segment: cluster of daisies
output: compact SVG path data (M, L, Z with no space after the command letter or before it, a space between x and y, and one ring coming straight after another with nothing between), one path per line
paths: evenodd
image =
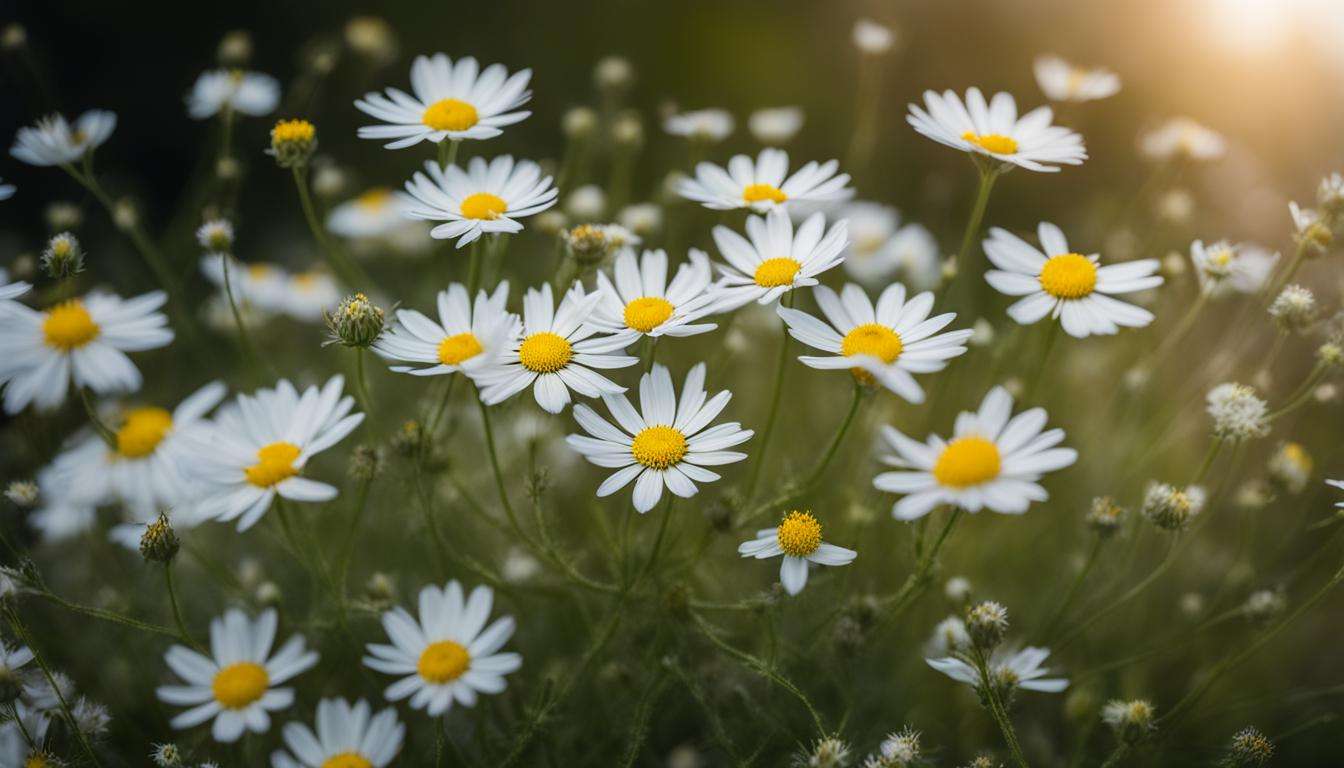
M62 672L43 668L34 662L34 653L29 647L0 642L0 674L12 699L6 706L6 718L0 725L0 766L54 765L54 757L43 752L34 753L32 745L45 743L47 733L54 722L69 723L87 737L95 737L105 732L111 721L107 708L77 691L72 680ZM32 761L34 756L46 758L50 762ZM64 720L67 709L73 722Z

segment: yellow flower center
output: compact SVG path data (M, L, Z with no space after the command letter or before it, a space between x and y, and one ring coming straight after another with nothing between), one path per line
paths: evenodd
M467 671L471 660L470 655L465 647L453 641L446 640L432 643L422 652L417 664L417 670L421 677L433 684L444 684L455 680Z
M524 340L519 349L520 364L527 370L538 373L553 373L565 367L569 362L573 354L572 347L566 339L552 332L539 332L529 336Z
M1011 137L1000 134L977 134L971 131L964 132L961 138L989 152L997 154L1015 154L1018 150L1018 142Z
M321 768L372 768L373 764L370 760L355 752L345 752L333 756L329 758L322 763Z
M457 365L481 353L484 349L473 333L467 332L444 338L440 343L438 349L438 357L443 365Z
M889 327L876 323L868 323L855 327L845 335L842 341L842 354L846 356L861 355L873 356L888 364L894 362L903 351L903 344L900 335Z
M127 414L123 424L116 434L116 450L119 455L126 458L139 458L151 454L172 427L172 418L170 413L162 408L152 407L144 407L131 410Z
M1066 299L1077 299L1089 295L1095 288L1097 276L1097 267L1087 258L1075 252L1051 257L1045 263L1039 276L1039 283L1044 291L1056 297Z
M366 191L356 198L355 202L358 207L366 211L375 212L381 210L392 199L392 191L386 188L374 188Z
M1306 451L1300 443L1290 442L1283 445L1282 452L1285 459L1292 464L1309 472L1313 465L1313 461L1310 455Z
M795 276L801 267L800 263L792 258L784 257L765 259L757 267L754 274L754 282L761 287L778 287L791 285Z
M43 752L36 752L27 757L23 764L23 768L51 768L53 763L47 753Z
M624 320L627 326L640 332L647 333L667 320L673 313L674 307L669 301L660 297L642 297L632 301L624 308Z
M1001 468L1001 457L996 444L982 437L966 437L953 440L944 449L937 460L933 469L933 475L941 485L959 488L976 485L997 477Z
M785 554L798 557L804 557L816 551L821 543L821 525L812 514L807 512L792 511L787 513L777 529L777 542Z
M466 131L478 123L478 112L474 106L461 100L449 98L440 100L429 106L425 111L422 117L422 122L427 126L438 131Z
M1220 268L1226 268L1234 258L1234 252L1228 248L1219 248L1209 253L1208 261L1212 266Z
M745 202L752 203L767 201L778 203L783 203L788 199L787 195L777 188L770 184L749 184L744 188L742 196Z
M461 213L465 218L484 220L495 220L507 211L508 205L503 199L496 195L485 192L479 192L470 195L463 200L460 207Z
M71 300L57 305L49 310L42 326L43 333L48 346L66 352L82 347L97 337L100 330L80 300Z
M656 425L643 429L633 440L631 450L634 460L647 467L662 470L679 463L688 452L688 445L685 436L678 430L668 425Z
M315 136L315 127L310 121L299 119L292 120L282 120L276 123L271 132L272 146L295 142L311 142Z
M242 709L261 698L269 686L269 676L262 666L253 662L238 662L222 668L215 676L212 683L213 697L226 709Z
M300 453L299 447L291 443L282 441L269 444L258 450L257 455L258 462L244 469L246 479L252 484L259 487L268 488L290 477L297 475L299 471L292 465Z
M274 274L274 267L268 264L261 263L247 265L248 275L255 279L264 279Z

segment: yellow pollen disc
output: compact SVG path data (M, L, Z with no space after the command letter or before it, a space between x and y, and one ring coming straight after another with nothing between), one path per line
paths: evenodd
M282 120L276 123L271 132L272 144L278 144L292 142L311 142L315 136L315 127L311 122L300 119L293 120Z
M23 764L23 768L50 768L53 764L45 753L39 752L31 755L27 758Z
M1232 250L1224 248L1214 251L1209 254L1209 262L1218 267L1227 267L1232 260L1233 256Z
M865 355L875 357L888 364L894 362L903 351L903 344L900 335L889 327L876 323L868 323L855 327L845 335L842 341L842 354L846 356Z
M1044 265L1038 279L1043 290L1056 297L1066 299L1077 299L1089 295L1095 288L1097 276L1097 267L1087 257L1074 253L1069 253L1050 257Z
M473 333L467 332L444 338L440 343L438 349L438 359L445 365L457 365L483 352L483 348Z
M292 465L300 453L299 447L291 443L282 441L269 444L258 450L257 455L258 462L244 470L246 478L251 484L259 487L268 488L290 477L297 475L299 471Z
M438 131L466 131L478 123L478 112L474 106L461 100L449 98L437 101L427 108L422 117L422 122L427 126Z
M138 458L151 454L172 427L171 413L161 408L145 407L129 411L122 426L116 433L116 451L120 456L128 458Z
M443 684L455 680L467 671L471 658L466 648L456 642L446 640L429 644L418 659L417 670L421 677L433 684Z
M802 264L789 257L778 257L764 260L757 267L754 274L754 281L758 286L770 288L791 285Z
M816 551L821 543L821 525L812 514L807 512L792 511L787 513L777 529L777 542L785 554L798 557L804 557Z
M1011 137L1000 134L977 134L970 131L963 133L961 138L989 152L997 154L1015 154L1018 150L1018 142Z
M995 443L981 437L966 437L953 440L944 449L937 460L933 469L933 475L941 485L958 488L976 485L997 477L1001 469L1001 459L999 451Z
M655 425L644 429L634 437L631 449L632 454L636 461L647 467L660 470L666 469L680 462L688 452L688 446L685 436L678 430L673 427L664 425Z
M392 198L392 191L386 188L373 188L365 192L356 198L355 202L358 207L367 211L377 211L382 209Z
M501 198L491 193L479 192L470 195L463 200L460 207L461 213L465 218L484 220L494 220L498 218L508 210L508 204Z
M48 311L42 325L43 335L48 346L66 352L83 346L97 337L100 330L80 300L71 300L57 305Z
M345 752L330 757L321 764L321 768L372 768L373 765L371 761L359 754L354 752Z
M238 662L222 668L215 676L212 683L213 697L226 709L242 709L261 698L269 686L269 676L262 666L253 662Z
M668 301L660 297L642 297L632 301L624 308L624 320L627 326L643 333L648 333L671 317L675 307Z
M248 275L255 279L263 279L272 275L275 269L270 265L261 263L247 265Z
M572 347L568 341L555 333L547 332L540 332L528 336L521 345L519 351L520 364L527 370L538 373L553 373L565 367L573 356Z
M744 188L742 196L745 202L752 203L767 201L778 203L783 203L788 199L787 195L777 188L768 184L750 184Z

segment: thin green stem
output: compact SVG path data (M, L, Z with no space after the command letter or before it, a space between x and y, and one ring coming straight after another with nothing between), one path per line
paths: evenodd
M1200 466L1190 484L1191 485L1197 485L1203 482L1212 466L1224 443L1223 438L1213 438Z
M248 368L255 371L259 360L261 359L252 343L233 291L230 273L230 266L231 256L226 253L220 253L220 259L226 298L237 329L239 344Z
M1179 533L1173 535L1172 541L1164 558L1145 578L1117 599L1111 600L1093 615L1076 626L1061 639L1056 648L1062 648L1080 636L1090 627L1136 597L1158 580L1175 561L1180 542Z
M1055 634L1067 613L1068 609L1076 598L1088 576L1094 568L1101 550L1108 539L1098 534L1094 539L1083 566L1078 573L1063 597L1059 602L1051 617L1046 623L1042 634L1043 644L1048 645L1050 640Z
M630 589L634 587L654 569L662 549L664 539L669 525L676 496L668 491L668 498L663 506L662 517L651 553L643 568L630 584Z
M982 652L975 650L974 657L981 681L980 691L1003 736L1012 758L1019 768L1030 768L1024 755L1007 710L992 679L987 660Z
M1326 363L1318 362L1299 387L1285 399L1285 404L1271 411L1268 416L1269 421L1275 420L1297 409L1307 402L1313 393L1316 387L1325 376L1329 367Z
M956 263L957 273L960 277L960 282L964 285L966 280L972 280L971 286L978 286L982 269L971 269L968 261L973 244L980 230L992 189L1001 171L998 165L988 165L977 163L979 171L979 183L976 196L963 236Z
M497 493L510 525L518 536L526 541L530 541L530 537L526 536L521 527L514 509L509 499L497 453L497 448L488 407L478 397L476 400L480 411L487 448Z
M172 628L143 621L107 610L72 602L46 590L38 590L34 594L58 606L77 613L101 620L122 625L129 628L170 637L177 637L177 631Z
M341 247L328 236L319 219L309 190L306 165L296 165L291 168L292 174L306 221L313 237L326 260L338 277L348 288L359 289L368 289L373 287L373 283L366 273L350 258Z
M17 613L12 606L6 609L8 620L15 634L21 642L29 648L58 701L61 711L68 725L88 759L96 767L101 765L84 731L80 728L50 667Z
M1024 403L1031 402L1035 399L1049 362L1051 355L1059 337L1061 322L1049 322L1044 349L1036 371L1022 399Z
M948 517L938 536L933 543L920 557L914 570L895 594L886 600L885 616L892 619L905 609L910 603L928 584L931 570L938 554L962 514L960 508L952 508Z
M172 562L164 563L165 584L175 625L181 640L187 645L197 650L202 650L200 646L192 637L185 624L178 600L172 572Z
M1198 296L1178 322L1176 326L1167 334L1163 341L1146 359L1142 359L1136 364L1136 368L1152 371L1162 364L1167 357L1193 328L1203 310L1208 304L1210 293L1205 291L1201 290Z
M642 368L644 373L649 373L655 363L657 354L658 344L661 337L646 337L643 355L644 359Z
M479 287L481 270L481 242L483 238L479 237L470 244L468 271L466 286L469 301L474 301L475 295Z
M445 170L450 166L455 164L461 142L460 140L455 140L445 139L437 143L438 161L441 168Z
M777 419L787 364L790 338L787 326L781 321L781 336L770 404L767 418L757 452L757 456L753 464L748 478L744 497L749 502L753 499L767 456Z
M90 396L88 388L80 386L79 391L82 405L91 424L101 439L110 447L115 448L117 443L116 434L100 418Z

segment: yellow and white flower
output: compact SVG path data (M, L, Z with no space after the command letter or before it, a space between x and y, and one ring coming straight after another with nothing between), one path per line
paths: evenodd
M1029 646L1017 651L995 650L988 662L991 680L1011 683L1013 687L1039 692L1056 693L1061 692L1069 686L1067 678L1050 678L1045 676L1052 673L1042 666L1051 653L1047 648ZM956 681L978 688L981 684L979 672L973 665L960 658L950 656L942 658L926 658L926 664Z
M1038 172L1057 172L1060 164L1078 165L1088 158L1081 135L1066 128L1051 124L1053 113L1049 106L1041 106L1019 117L1015 99L1006 92L996 93L988 103L979 89L973 87L966 91L965 100L950 89L941 94L929 90L924 93L925 109L911 103L906 121L919 133L946 146Z
M1047 500L1048 494L1038 483L1043 474L1074 464L1078 455L1074 449L1056 447L1065 437L1063 429L1042 430L1048 417L1043 408L1033 408L1012 417L1013 399L1003 387L995 387L987 394L977 412L962 412L956 419L953 437L949 442L934 434L923 444L888 426L883 428L882 438L895 453L882 457L882 462L899 470L878 474L873 481L876 489L904 496L891 509L895 519L916 520L942 505L956 506L974 513L983 508L1006 514L1023 514L1032 502Z
M737 155L730 159L726 169L707 162L697 164L695 179L685 178L678 180L675 191L683 197L699 202L707 208L718 210L746 208L763 213L792 202L814 202L844 199L852 195L853 189L846 186L851 178L848 174L837 174L838 161L832 160L823 163L809 162L789 176L789 159L786 151L768 148L761 151L755 160L746 155Z
M335 309L341 301L343 295L340 285L332 275L323 269L311 269L309 270L290 274L281 293L279 307L281 311L298 320L311 323L323 321L325 314Z
M359 110L387 124L359 127L358 137L369 139L393 139L385 148L400 149L424 141L434 142L492 138L501 134L501 128L520 122L532 113L516 110L530 100L529 82L532 70L526 68L510 76L503 65L493 64L481 71L475 58L465 57L455 63L444 53L431 56L418 56L413 63L410 76L413 96L395 88L385 88L385 95L373 92L354 102Z
M222 407L213 422L189 436L187 470L200 484L200 517L222 521L238 520L237 529L243 531L254 525L269 508L276 497L303 502L323 502L336 497L336 487L301 476L307 460L344 439L365 418L363 413L350 414L355 402L351 396L342 397L343 377L336 375L320 388L312 385L300 394L288 380L280 380L273 389L260 389L251 395L239 394L235 401Z
M228 288L237 304L241 306L248 305L268 313L283 313L285 306L285 297L289 284L289 276L286 270L275 264L264 262L242 262L227 254L207 253L200 258L199 265L202 274L223 293L225 289L225 264L228 270Z
M1145 327L1155 318L1148 310L1114 299L1112 295L1148 290L1163 284L1163 278L1156 274L1161 265L1157 259L1144 259L1099 267L1099 254L1084 255L1071 251L1063 232L1054 224L1041 222L1037 231L1041 247L1037 248L1004 229L994 227L983 244L984 251L996 269L985 272L986 281L1004 295L1022 297L1007 309L1009 316L1019 324L1030 325L1048 316L1059 320L1065 332L1076 338L1117 333L1120 327Z
M599 293L586 294L577 282L556 307L549 284L527 291L524 297L522 335L491 366L474 376L483 403L494 406L532 385L535 401L546 411L559 414L570 401L570 388L587 398L622 393L626 389L593 370L623 368L636 364L639 358L608 353L623 350L631 341L624 335L595 336L600 330L591 324L592 312L603 296Z
M406 726L399 721L394 708L388 707L373 716L369 703L362 699L352 705L344 699L323 699L318 702L314 729L297 722L288 723L282 731L288 751L278 749L271 754L271 768L385 768L402 749Z
M1034 61L1034 73L1038 85L1047 98L1056 102L1083 102L1108 98L1118 93L1122 82L1117 74L1105 68L1088 68L1076 66L1055 55L1042 55Z
M916 223L900 226L900 218L896 209L876 202L854 201L845 204L834 211L834 218L847 221L849 240L843 265L845 272L852 278L870 287L884 286L900 275L906 284L917 291L936 287L941 279L940 251L937 242L926 228Z
M748 127L754 138L766 145L781 145L793 139L802 128L805 120L805 114L799 106L782 107L761 109L754 112L748 117Z
M856 551L823 542L821 525L810 512L791 511L785 514L779 526L758 530L755 539L739 544L738 551L741 556L762 559L781 556L780 582L790 596L798 594L806 585L810 563L827 566L841 566L850 564L857 556Z
M1219 159L1227 152L1227 142L1221 134L1187 117L1175 117L1140 136L1139 145L1140 153L1150 160L1167 161L1179 158L1200 161Z
M1199 284L1201 293L1215 297L1236 293L1251 294L1259 292L1268 281L1279 258L1278 254L1253 244L1219 241L1206 246L1203 241L1197 240L1191 244L1190 256Z
M15 158L30 165L39 166L67 165L76 162L105 142L116 128L117 116L113 112L95 109L84 112L71 127L63 115L53 113L38 120L34 126L27 126L19 129L10 153Z
M355 198L341 203L332 208L326 219L326 226L329 231L346 238L372 238L390 234L405 227L409 221L406 212L412 204L404 193L383 187L375 187L367 190Z
M231 111L254 117L270 114L280 102L280 83L273 77L262 73L233 70L218 69L204 72L198 77L186 99L189 117L198 120L208 119L224 111Z
M716 143L722 141L732 134L735 126L734 118L728 111L720 109L704 109L680 113L669 116L663 121L663 128L668 134L698 141Z
M746 221L747 239L725 226L716 226L712 233L721 254L728 263L715 265L721 274L718 311L727 312L754 301L768 305L792 289L818 285L817 276L841 263L848 240L846 221L836 221L827 231L824 214L813 213L795 230L787 214L776 209L765 217L748 216Z
M507 615L486 626L492 609L493 593L489 587L477 586L465 599L462 584L452 579L442 589L429 584L419 592L418 620L400 606L384 613L381 622L392 644L367 644L363 664L377 671L402 677L384 691L389 702L409 698L411 708L426 710L432 718L445 714L455 702L468 707L474 706L479 694L498 694L506 688L505 675L520 669L523 657L513 652L498 652L515 632L515 620Z
M508 283L502 281L491 295L481 289L472 304L465 287L458 283L450 284L448 290L439 292L437 298L438 323L415 310L397 310L397 325L384 333L373 345L374 351L387 360L408 362L414 365L391 366L392 371L419 376L432 376L461 372L470 376L488 368L515 340L520 330L518 318L506 310Z
M542 177L540 166L530 161L516 161L507 154L487 162L481 158L472 158L465 172L454 165L444 169L431 160L425 166L428 176L417 171L404 187L414 200L405 214L418 219L447 222L434 227L430 234L437 239L458 238L457 246L461 248L485 234L515 233L524 229L518 219L539 213L553 206L558 193L550 176Z
M667 367L658 364L640 378L640 411L636 411L624 394L605 394L602 398L619 428L601 417L587 405L575 405L574 416L587 435L570 434L565 441L594 465L616 469L597 489L598 498L607 497L634 481L632 500L634 508L642 514L657 505L664 487L680 498L689 498L698 492L696 482L715 482L721 477L706 468L745 460L746 453L724 450L750 440L754 431L741 429L740 423L731 422L709 427L733 396L726 390L709 398L704 388L705 364L699 363L687 374L679 402Z
M209 657L181 645L174 645L164 654L165 663L185 684L160 686L156 691L158 698L169 705L191 707L170 721L174 729L187 729L213 719L212 736L219 743L235 742L244 732L265 733L270 727L270 713L287 709L294 701L294 689L274 687L315 666L319 657L317 651L307 651L303 635L294 635L272 655L278 621L275 610L266 610L253 621L239 609L232 609L211 621Z
M5 385L4 411L14 415L32 403L40 411L50 411L64 402L71 380L77 388L87 387L99 394L137 391L142 383L141 374L125 353L163 347L174 339L166 318L158 309L167 299L163 292L155 291L127 300L114 295L96 292L63 302L40 312L13 301L0 301L0 385Z
M786 324L791 335L806 345L832 354L825 356L802 356L797 359L805 365L822 370L849 370L861 381L874 381L912 403L922 403L925 394L911 374L936 372L946 367L947 361L964 353L972 331L968 329L938 333L955 319L955 313L946 313L929 318L935 297L928 291L907 300L905 287L896 282L882 292L875 306L858 284L845 284L840 294L825 286L815 286L812 293L830 325L800 310L777 306L776 311Z
M604 272L597 272L597 291L603 298L595 307L589 323L607 332L627 335L632 342L641 336L663 336L684 337L712 331L718 326L713 323L695 323L714 309L717 297L712 288L713 275L707 254L691 248L688 262L680 265L671 282L667 282L667 256L664 250L646 250L638 260L632 249L622 249L616 257L611 278Z

